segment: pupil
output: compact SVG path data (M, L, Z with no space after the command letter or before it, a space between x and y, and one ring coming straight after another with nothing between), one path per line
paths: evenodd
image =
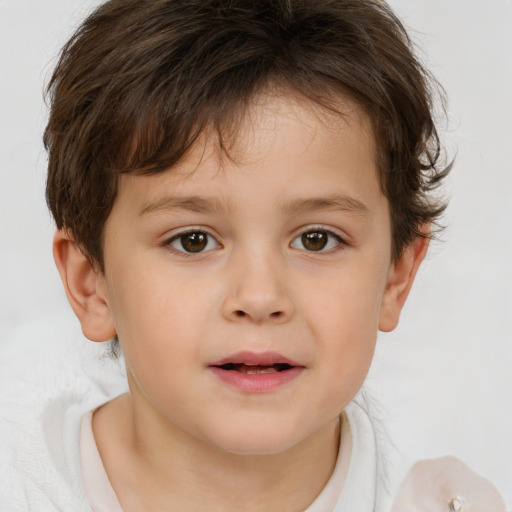
M302 242L305 248L311 251L319 251L325 248L327 244L328 240L328 235L324 232L311 232L309 233L304 233L301 238L302 238Z
M190 233L182 236L181 241L182 245L187 252L197 253L203 251L207 244L207 236L203 233L198 232L196 233Z

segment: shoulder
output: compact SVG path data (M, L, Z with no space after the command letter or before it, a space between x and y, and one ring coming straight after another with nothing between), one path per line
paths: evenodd
M84 413L109 399L110 386L115 379L116 370L101 362L97 355L89 353L71 340L57 339L55 335L56 329L48 330L39 326L25 327L10 334L0 348L0 510L14 512L30 510L59 510L90 511L82 487L79 451L79 437L81 417ZM112 386L116 392L118 386Z
M457 458L449 456L439 458L419 461L413 466L402 483L393 503L392 512L506 512L506 507L504 502L496 488L490 482L473 471L465 464Z
M0 510L19 512L27 510L67 510L88 511L82 490L80 466L77 439L81 414L80 408L65 395L58 397L44 394L43 390L24 386L23 390L33 395L29 398L19 397L16 392L11 395L12 399L1 413L0 430Z

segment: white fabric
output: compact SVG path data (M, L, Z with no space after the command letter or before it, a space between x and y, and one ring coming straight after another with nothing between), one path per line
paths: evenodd
M103 358L104 348L81 339L77 332L77 339L60 343L59 328L37 328L31 327L10 335L9 343L0 343L0 512L91 512L82 484L79 450L79 425L83 414L125 391L127 386L122 363ZM36 336L42 342L38 345L33 342Z
M82 416L80 431L80 458L84 487L90 506L94 512L124 512L111 485L99 453L94 437L92 426L92 420L93 410Z
M345 428L341 430L342 440L336 466L333 474L320 495L306 512L385 512L384 503L380 500L385 499L385 493L382 487L383 483L377 475L377 448L374 430L369 418L363 408L355 402L351 402L345 409L344 414L348 421L344 422Z
M369 418L365 411L355 403L351 403L345 410L349 420L352 436L352 455L346 481L345 481L341 495L333 512L347 512L351 511L370 512L385 512L376 501L377 496L381 497L382 493L377 490L381 484L377 474L377 450L374 430Z
M506 506L498 491L490 482L474 472L456 457L446 456L440 458L420 461L414 465L401 485L392 507L392 512L427 512L443 510L448 502L457 503L452 508L461 512L506 512Z

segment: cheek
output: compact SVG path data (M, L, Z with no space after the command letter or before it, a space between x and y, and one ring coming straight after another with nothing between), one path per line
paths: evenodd
M316 348L320 362L323 361L328 367L329 378L344 381L361 383L369 368L374 352L378 329L380 304L385 282L384 272L375 272L369 273L361 268L350 272L341 272L334 278L328 280L322 290L303 298L302 303L308 329L316 343Z
M113 308L116 321L125 327L125 334L135 332L142 332L145 336L165 330L169 333L186 327L191 323L193 318L200 321L205 313L204 303L211 299L208 292L211 288L202 280L186 278L179 270L173 269L163 258L146 259L143 264L135 258L131 258L122 268L118 268L112 276L111 282L116 284L111 289Z
M324 286L309 287L310 293L304 294L301 301L305 317L309 317L311 324L319 329L328 333L327 338L339 337L346 341L353 339L376 336L381 302L385 286L385 272L377 272L369 273L365 270L352 270L347 267L347 271L342 271L324 280ZM319 334L318 339L326 337Z
M171 274L167 266L152 264L144 266L142 271L123 272L118 269L111 279L117 284L116 288L111 290L113 315L121 346L127 362L139 373L153 375L169 373L169 368L173 366L173 375L181 373L186 367L186 362L194 359L197 364L201 359L202 342L207 338L206 326L211 325L211 316L216 313L214 289L202 280L186 279L178 273ZM142 267L132 264L127 267L135 270Z

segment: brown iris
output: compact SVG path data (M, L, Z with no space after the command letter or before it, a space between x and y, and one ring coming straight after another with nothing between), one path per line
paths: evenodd
M180 241L185 251L192 253L197 253L203 251L206 247L208 243L208 235L204 233L200 232L193 232L182 235L180 238Z
M319 251L325 248L328 242L328 233L321 231L315 231L313 232L309 232L302 234L301 239L304 248L310 251Z

